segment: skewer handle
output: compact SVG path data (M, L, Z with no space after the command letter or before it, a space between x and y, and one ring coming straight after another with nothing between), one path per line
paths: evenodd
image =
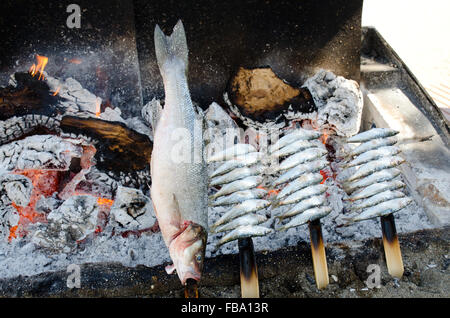
M240 264L241 295L242 298L259 298L259 285L257 267L254 251L254 248L252 238L238 239L238 241Z
M329 282L329 278L327 264L325 249L323 241L320 219L319 219L309 222L310 238L314 272L316 283L318 289L322 289L328 286Z
M198 285L196 280L192 279L188 278L190 279L187 279L185 287L185 298L198 298L199 296L198 289Z
M389 274L394 277L401 278L403 274L404 270L403 262L400 247L396 230L395 222L393 214L388 214L390 215L380 217L383 239L384 250Z

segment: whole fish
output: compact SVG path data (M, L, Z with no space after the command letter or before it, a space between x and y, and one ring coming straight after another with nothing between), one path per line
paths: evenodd
M221 197L215 200L210 204L213 206L225 206L239 203L243 202L247 200L255 199L259 199L264 197L267 195L267 191L263 189L255 188L257 189L246 190L235 192L229 195Z
M405 159L398 156L393 156L391 157L386 157L373 161L367 163L363 165L353 174L348 177L345 181L348 182L355 180L360 179L369 175L373 174L374 172L389 168L395 167L405 162Z
M380 203L362 211L362 212L353 218L347 219L349 221L343 226L347 226L355 222L364 220L380 216L384 216L398 211L404 208L412 203L412 199L407 197L402 198L394 199Z
M263 223L267 221L267 217L263 215L255 214L247 214L245 215L244 215L234 219L227 223L214 229L214 233L216 233L233 230L237 228L238 227L245 225L257 225Z
M397 143L397 141L396 137L390 137L386 138L379 138L371 140L368 141L363 143L351 151L349 155L352 156L356 156L368 151L382 147L389 146L391 146Z
M367 187L372 184L385 181L389 181L401 174L400 170L396 168L383 169L385 170L378 171L370 175L355 181L344 184L344 188L347 193L351 193L359 188Z
M252 145L248 144L236 144L232 146L209 157L207 161L209 162L224 161L232 159L235 159L236 157L248 154L257 152L255 148Z
M291 182L279 192L276 198L279 200L289 195L294 192L314 184L318 184L319 183L323 180L323 176L321 174L317 173L308 173L299 177L293 181Z
M291 209L287 212L281 215L276 217L279 221L280 221L286 218L294 216L307 210L311 208L320 206L324 204L326 200L326 199L325 195L321 194L322 195L313 196L309 198L303 200L298 203Z
M272 153L298 140L309 140L318 139L322 134L319 132L314 130L310 130L299 128L290 133L289 133L278 140L275 144L270 146L269 148L269 152Z
M319 219L328 215L332 210L330 207L326 206L321 206L323 207L317 207L311 208L296 216L286 224L278 229L279 230L286 230L290 228L299 226L304 224L310 221L315 221L313 220Z
M283 174L274 181L274 187L284 183L289 182L306 173L310 173L315 172L322 170L327 167L328 167L329 163L326 159L322 159L314 161L305 163L292 168Z
M347 142L352 143L356 143L365 142L373 139L389 137L397 135L400 132L389 128L373 128L369 130L358 134L354 136L347 139Z
M381 192L367 199L362 200L357 203L358 202L354 202L350 207L350 210L360 210L369 207L373 206L379 203L393 199L405 197L405 195L403 192L394 190L395 191L388 190L387 191Z
M228 211L217 220L211 227L212 229L217 227L223 224L228 222L233 219L249 213L258 211L267 207L271 204L268 200L253 199L251 200L247 200L235 206Z
M296 203L304 199L324 193L327 189L328 187L326 185L322 184L319 184L311 186L308 187L295 192L284 199L280 201L275 203L274 206L278 206Z
M260 176L251 176L243 179L232 182L225 185L211 197L214 199L235 192L250 189L257 187L262 181L264 179Z
M281 164L277 167L276 171L283 171L291 168L303 163L307 162L312 161L323 156L328 153L326 149L320 148L310 148L290 156L281 162Z
M254 225L245 225L237 228L227 234L220 239L216 245L216 249L217 248L226 243L238 239L258 236L264 236L266 235L275 232L271 229L266 227Z
M387 190L396 190L405 187L404 183L398 180L393 180L391 181L383 182L379 183L375 183L351 195L348 199L354 201L354 200L358 200L370 197L378 193L383 192Z
M358 156L346 165L347 168L363 164L380 158L394 155L399 154L401 150L398 147L394 146L387 146L385 147L381 147L377 149L371 150L363 153Z
M262 169L244 167L242 168L238 168L223 175L213 178L210 183L210 186L215 186L230 183L234 181L242 179L249 176L254 176L260 174Z
M260 159L262 155L260 152L253 152L255 153L251 153L241 156L239 156L234 159L229 160L220 165L210 176L211 176L211 178L221 175L225 174L237 168L240 168L246 166L250 166L258 162Z
M188 49L183 25L180 20L175 26L171 36L165 36L157 24L154 35L155 48L158 66L163 79L165 92L165 105L162 110L155 128L153 148L151 160L151 176L152 180L151 195L162 236L174 265L165 268L170 273L176 271L182 284L186 284L187 279L200 280L203 266L208 229L208 184L207 165L203 158L204 142L202 133L195 133L202 129L203 125L194 109L191 99L186 76L188 64ZM179 139L173 138L173 133L181 132L189 137L190 153L195 159L177 157L173 150L179 148Z
M318 140L298 140L272 153L271 156L275 158L284 157L298 152L306 149L311 148L321 147L322 143Z

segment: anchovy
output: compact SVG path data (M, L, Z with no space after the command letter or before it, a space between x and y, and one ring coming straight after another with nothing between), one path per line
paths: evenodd
M321 194L322 195L313 196L309 198L303 200L296 204L292 209L285 213L281 215L276 217L280 221L286 218L294 216L307 210L311 208L320 206L324 204L326 199L325 195Z
M248 144L235 144L235 145L209 157L207 161L208 162L225 161L230 159L234 159L239 156L244 155L251 153L257 152L255 148L252 145Z
M275 158L284 157L298 152L309 148L314 148L322 146L322 143L318 140L298 140L293 143L286 146L272 153L271 156Z
M364 220L380 216L384 216L398 211L404 208L412 203L412 199L406 197L404 198L400 198L386 201L373 206L365 210L358 215L352 218L348 219L348 223L344 224L344 226L350 225L355 222Z
M368 151L361 154L346 165L347 168L363 164L383 157L395 155L401 152L401 151L398 147L394 146L388 146L384 147L380 147L380 148Z
M276 186L292 180L295 179L301 175L307 173L316 172L322 170L327 167L329 165L328 161L324 159L320 159L320 160L309 162L302 164L299 165L289 170L283 174L274 181L274 186Z
M231 182L245 178L249 176L254 176L260 173L259 169L244 167L242 168L238 168L224 175L222 175L212 179L210 183L210 186L214 186L231 183Z
M211 197L213 198L217 198L235 192L254 188L258 186L262 181L262 177L258 176L250 176L250 177L243 178L245 179L235 181L225 185L217 192Z
M246 166L250 166L258 162L262 155L260 152L253 152L255 153L251 153L244 155L236 157L235 159L229 160L220 165L210 176L211 176L211 178L227 173L237 168L240 168Z
M389 137L397 135L400 132L389 128L373 128L369 130L358 134L354 136L347 139L347 142L352 143L356 143L365 142L373 139Z
M321 206L323 207L317 207L311 208L298 215L295 217L285 225L277 229L280 230L286 230L290 228L299 226L311 221L322 218L328 215L332 210L330 207L326 206Z
M274 232L275 231L267 227L251 225L247 225L245 226L241 226L235 229L224 236L222 237L216 245L216 249L222 245L231 241L244 238L260 236L264 236L266 235Z
M223 206L235 204L243 202L247 200L256 199L260 199L267 195L267 191L263 189L254 189L250 190L247 190L235 192L230 195L222 197L219 198L213 201L211 205L214 206Z
M290 183L285 187L278 193L277 198L278 200L281 199L294 192L309 186L311 185L320 183L323 179L322 175L318 173L309 173L301 176Z
M368 176L352 182L344 184L344 188L347 193L351 193L357 189L360 188L366 187L372 184L385 181L389 181L401 174L400 170L396 168L383 169L385 170L378 171Z
M397 141L396 137L389 137L387 138L381 138L370 140L364 143L363 143L351 151L350 156L356 156L368 151L382 147L387 146L391 146L397 143Z
M405 185L404 183L398 180L395 180L386 182L379 183L375 183L351 195L348 199L354 201L354 200L358 200L370 197L378 193L383 192L387 190L396 190L404 187Z
M267 221L267 217L263 215L255 214L247 214L240 217L236 218L225 224L214 229L213 230L214 233L216 233L233 230L237 228L238 227L245 225L257 225L263 223Z
M345 180L347 182L363 178L377 171L397 166L405 162L405 159L398 156L388 157L382 158L376 161L372 161L363 165L352 175Z
M270 202L266 200L261 200L258 199L254 200L248 200L241 203L235 206L228 211L217 220L210 228L215 228L223 224L228 222L233 219L249 213L258 211L267 207L270 205Z
M269 152L272 153L277 150L282 148L298 140L310 140L317 139L322 135L321 133L317 131L304 129L300 128L295 130L279 139L275 144L269 147Z
M367 199L359 201L359 203L354 203L350 206L350 210L359 210L373 206L382 202L387 201L393 199L405 197L404 193L400 191L394 191L389 190L382 192L375 195Z
M279 203L274 205L277 206L291 204L296 203L304 199L317 195L324 193L327 189L328 188L326 185L322 184L317 184L319 185L314 185L300 190L295 192L284 199L278 202Z
M290 156L281 163L276 170L277 171L283 171L291 168L300 164L314 160L323 156L328 153L327 150L320 148L310 148Z

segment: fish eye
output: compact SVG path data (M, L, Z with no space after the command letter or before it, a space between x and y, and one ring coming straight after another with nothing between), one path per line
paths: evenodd
M201 262L202 258L202 255L198 254L196 257L196 260L197 262Z

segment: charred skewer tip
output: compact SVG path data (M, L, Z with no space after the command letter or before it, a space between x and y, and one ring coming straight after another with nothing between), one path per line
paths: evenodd
M196 280L190 278L186 280L185 289L185 298L199 298L198 288L198 284Z
M380 219L382 230L383 239L383 243L386 260L388 271L390 275L397 278L401 278L403 274L404 270L403 262L400 247L396 230L394 217L393 214L390 214L385 216L381 216Z
M240 264L241 294L242 298L259 298L259 285L257 267L254 251L254 248L252 238L244 238L238 240Z
M310 237L313 262L314 272L316 283L318 289L323 289L327 287L329 283L329 278L327 264L325 249L323 241L320 219L309 222Z

